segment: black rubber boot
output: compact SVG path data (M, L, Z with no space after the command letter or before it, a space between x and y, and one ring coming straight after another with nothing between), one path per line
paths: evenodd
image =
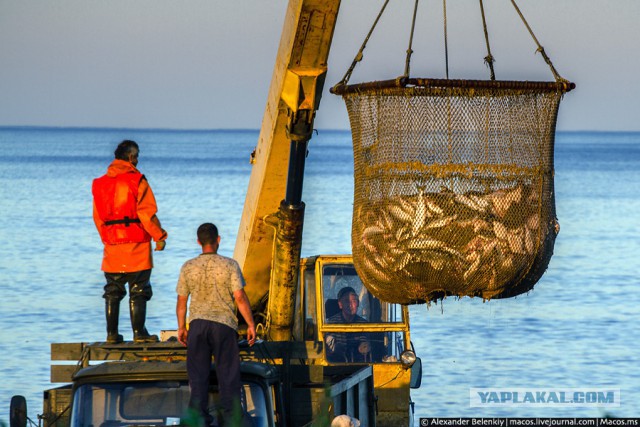
M105 300L105 311L107 327L107 343L114 344L123 342L123 336L118 333L119 313L120 301L116 300Z
M130 315L134 338L134 342L158 342L159 340L158 335L150 335L145 327L146 315L146 300L130 300Z

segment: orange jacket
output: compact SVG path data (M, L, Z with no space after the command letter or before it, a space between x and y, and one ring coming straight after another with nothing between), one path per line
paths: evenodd
M153 267L151 241L142 242L135 242L114 244L104 243L102 270L111 273L118 273L142 271ZM167 232L162 229L160 222L156 215L157 209L155 198L147 180L143 177L140 181L138 187L136 213L142 227L151 237L156 242L166 240ZM106 176L113 177L126 173L140 173L133 164L127 161L115 159L108 168ZM101 218L94 198L93 207L93 218L99 234L104 226L105 219Z
M137 214L137 201L139 184L144 177L141 173L129 172L112 176L107 174L93 181L92 191L94 203L99 216L103 222L99 231L102 241L106 244L139 243L151 241L151 236L144 228Z

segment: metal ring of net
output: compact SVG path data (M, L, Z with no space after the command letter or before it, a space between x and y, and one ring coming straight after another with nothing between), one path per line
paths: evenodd
M387 301L405 304L432 301L449 295L479 297L486 299L510 297L529 291L544 273L552 256L555 239L559 229L555 209L553 173L553 158L556 116L562 95L575 86L567 82L524 82L406 79L335 87L332 91L344 97L351 124L354 154L354 201L352 231L352 248L355 267L363 281L376 296Z

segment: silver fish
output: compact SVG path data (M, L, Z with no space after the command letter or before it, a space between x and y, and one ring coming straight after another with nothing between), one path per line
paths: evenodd
M409 216L407 217L413 217L413 216L415 212L415 207L409 202L402 197L397 197L399 198L396 198L397 203L402 210Z
M384 230L378 226L370 226L366 228L362 234L362 240L365 247L371 252L377 252L377 247L372 242L372 240L383 237L384 233Z
M535 214L529 217L526 222L526 227L530 230L537 230L539 226L539 215Z
M507 228L501 223L497 221L493 221L493 229L495 234L499 239L504 240L508 239L509 233Z
M524 245L527 253L531 255L533 255L535 250L535 247L533 231L527 227L525 227L524 240Z
M429 210L437 215L442 215L444 212L438 205L425 196L424 198L424 202L426 206L427 206Z
M468 197L462 194L457 194L454 196L454 200L458 203L464 205L474 211L475 211L482 213L487 209L480 206L478 205L475 201Z
M399 222L405 223L411 221L413 213L410 214L406 211L396 204L388 206L387 211L389 212L390 216L394 218Z
M523 245L524 243L522 238L514 233L510 233L509 235L508 233L507 239L508 245L511 251L516 254L522 254L526 253L526 250L525 250Z
M418 195L418 199L415 210L415 215L413 221L411 230L413 236L416 236L425 224L427 216L427 210L424 197L421 189Z
M464 272L463 277L466 280L476 272L481 264L482 260L482 258L480 254L479 253L475 253L474 260L467 270Z
M444 227L448 225L457 219L457 215L452 215L454 216L447 217L432 221L424 226L424 229L440 228Z

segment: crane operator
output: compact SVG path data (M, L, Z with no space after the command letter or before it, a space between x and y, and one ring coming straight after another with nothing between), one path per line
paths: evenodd
M325 343L327 347L327 357L330 362L366 362L371 360L370 351L371 347L366 333L362 332L333 332L325 336ZM361 323L368 321L357 314L359 306L359 298L353 287L347 286L339 290L337 298L340 311L329 318L327 322L331 324L340 324Z

